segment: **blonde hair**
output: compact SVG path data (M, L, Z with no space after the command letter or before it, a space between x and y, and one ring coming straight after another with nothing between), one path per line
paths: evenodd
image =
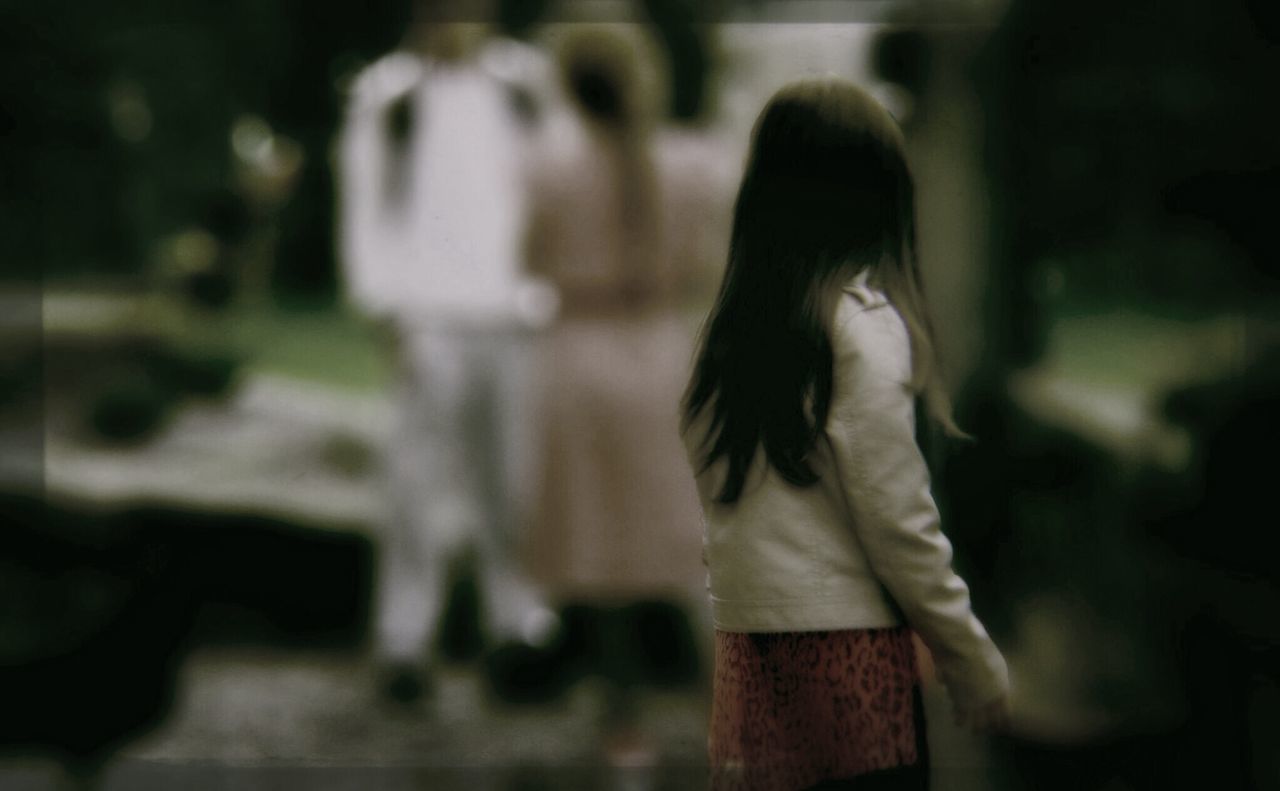
M622 253L627 257L624 290L642 304L650 295L655 280L662 221L656 169L651 144L654 121L654 71L641 42L620 26L573 25L557 46L563 86L581 114L606 142L617 175L619 224L626 237Z

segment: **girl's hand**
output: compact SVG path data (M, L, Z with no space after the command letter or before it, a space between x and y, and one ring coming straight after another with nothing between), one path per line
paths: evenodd
M974 709L957 712L957 724L962 727L969 728L979 732L1002 732L1008 730L1010 722L1010 706L1008 696L1001 696L995 700Z

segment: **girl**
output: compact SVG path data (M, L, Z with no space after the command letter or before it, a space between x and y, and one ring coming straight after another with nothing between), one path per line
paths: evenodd
M930 415L951 434L959 434L932 363L933 345L915 257L914 198L901 132L886 111L856 86L826 79L792 84L775 95L759 117L735 210L728 266L682 404L682 431L705 513L704 551L716 629L713 703L709 745L714 787L797 789L827 782L854 787L926 787L928 772L912 628L930 649L962 723L987 728L1007 718L1008 675L1004 660L972 612L967 586L951 569L951 547L941 531L924 461L914 440L914 395L921 395Z
M556 118L530 176L533 198L528 243L529 268L557 286L562 310L537 363L543 386L539 424L544 460L527 556L535 578L564 611L564 642L597 663L610 683L603 733L608 757L621 763L648 759L656 749L656 741L640 730L636 704L640 683L652 674L696 675L695 643L683 609L702 598L698 531L698 496L684 466L674 404L683 389L693 340L680 309L688 277L674 248L687 220L669 215L671 208L696 217L698 207L690 201L689 175L670 168L654 110L651 63L638 43L616 28L575 25L559 47L562 82L571 112ZM668 646L652 645L653 628L672 636L681 649L664 658Z

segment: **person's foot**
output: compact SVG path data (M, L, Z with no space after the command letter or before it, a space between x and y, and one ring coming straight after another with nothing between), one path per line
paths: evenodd
M656 741L647 733L636 725L617 727L605 733L602 740L602 746L606 763L612 767L626 769L635 769L655 766L659 759L659 747Z
M395 704L408 707L416 704L423 700L431 691L430 677L426 669L410 662L399 662L386 665L380 672L379 691L384 699Z
M547 703L561 696L567 689L569 678L565 667L558 661L558 654L553 648L535 646L519 641L507 641L488 653L484 661L484 669L489 691L501 703L514 705Z

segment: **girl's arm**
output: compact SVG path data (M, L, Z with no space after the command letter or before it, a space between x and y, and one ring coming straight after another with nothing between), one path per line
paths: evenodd
M938 511L930 492L929 472L915 441L914 399L906 384L911 378L910 346L904 322L891 306L884 304L848 316L834 338L836 379L828 435L857 536L875 574L889 591L910 624L929 648L962 720L1008 695L1008 672L1003 658L972 611L967 585L951 568L952 546L941 530Z

